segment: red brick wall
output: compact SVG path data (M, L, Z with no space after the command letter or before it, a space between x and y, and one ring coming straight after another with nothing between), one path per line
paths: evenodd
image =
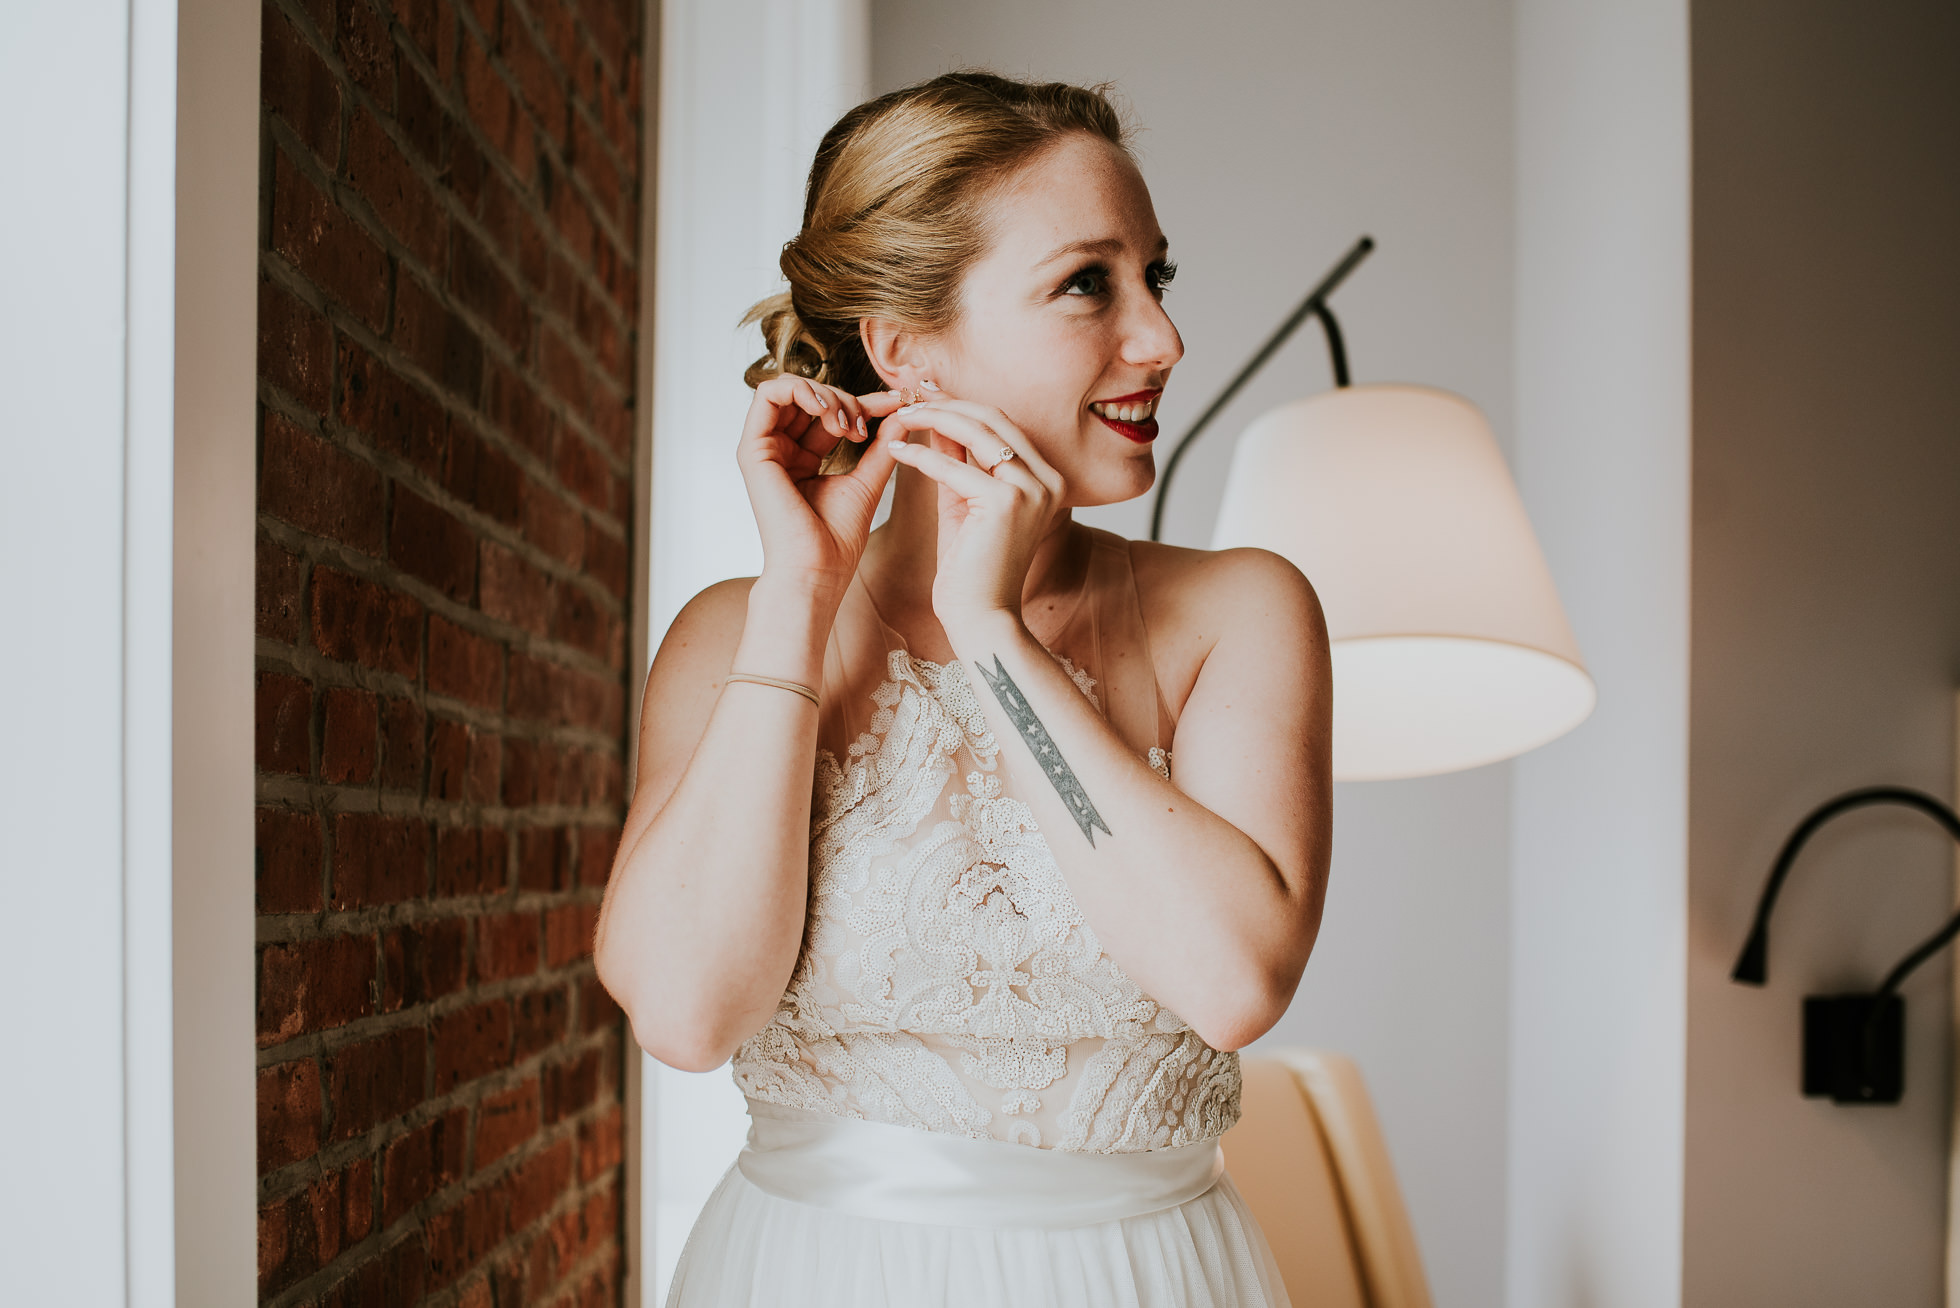
M257 679L260 1298L272 1304L616 1304L621 1292L623 1024L593 976L589 942L622 811L634 329L638 288L641 15L636 0L273 0L264 7Z

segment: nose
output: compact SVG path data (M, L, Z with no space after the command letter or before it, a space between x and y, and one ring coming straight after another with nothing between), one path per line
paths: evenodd
M1181 338L1161 302L1154 295L1144 295L1138 300L1126 323L1122 351L1124 361L1132 366L1156 370L1168 370L1182 358L1183 350Z

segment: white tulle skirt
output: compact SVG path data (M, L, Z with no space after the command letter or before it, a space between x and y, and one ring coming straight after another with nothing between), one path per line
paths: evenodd
M667 1308L1169 1308L1287 1308L1288 1300L1263 1236L1223 1168L1216 1142L1139 1154L1087 1155L963 1138L787 1110L753 1102L750 1142L705 1206L677 1266Z

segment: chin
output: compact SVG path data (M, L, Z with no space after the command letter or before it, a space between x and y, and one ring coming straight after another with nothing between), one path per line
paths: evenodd
M1083 508L1126 502L1146 494L1156 481L1154 460L1146 455L1143 459L1124 460L1120 465L1102 464L1079 479L1069 479L1070 501L1074 506Z

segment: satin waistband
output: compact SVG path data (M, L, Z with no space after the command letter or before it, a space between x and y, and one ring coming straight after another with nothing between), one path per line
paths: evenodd
M1212 1188L1225 1171L1217 1140L1146 1152L1105 1154L1058 1151L831 1116L750 1100L751 1128L735 1166L758 1189L784 1199L881 1220L968 1227L1065 1229L1160 1211L1194 1199Z

